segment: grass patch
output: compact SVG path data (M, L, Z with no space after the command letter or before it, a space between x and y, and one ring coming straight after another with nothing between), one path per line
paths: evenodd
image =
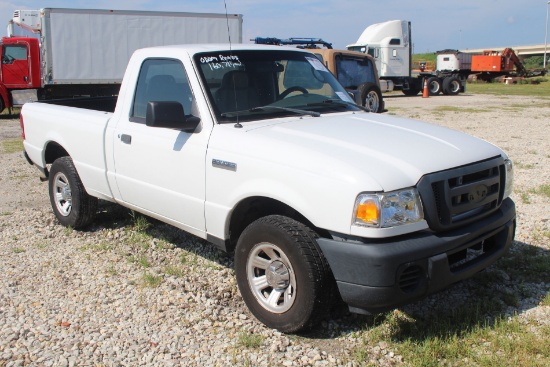
M531 96L550 97L550 82L544 78L538 78L537 80L540 84L521 84L507 85L503 83L468 83L466 89L467 93L476 94L508 95Z
M434 111L439 112L459 112L464 113L462 112L471 113L476 113L491 112L491 110L487 109L470 108L466 108L453 106L439 106L435 108L434 107Z
M523 191L520 195L521 199L524 204L529 204L531 203L530 198L528 194L524 192Z
M418 320L398 311L384 315L382 320L375 320L375 325L362 333L365 346L386 342L388 350L403 356L405 364L413 366L546 366L550 364L550 345L545 338L532 332L531 327L519 321L518 317L507 318L499 317L493 320L488 320L479 308L467 308L446 316L432 315L424 320ZM355 350L352 356L360 363L370 363L369 355L363 347ZM543 329L543 333L550 331Z
M171 266L166 266L164 270L164 273L170 276L181 277L185 274L184 273L183 269L177 267Z
M531 282L535 283L544 282L550 283L550 260L550 255L534 246L526 246L520 250L509 253L499 260L498 265L501 268L512 277L515 278L520 279L526 282Z
M243 347L248 348L255 349L261 347L263 343L264 339L261 335L256 334L252 334L244 332L240 332L238 338L238 344Z
M145 255L142 255L137 261L138 264L145 268L149 268L150 267L150 263L148 259Z
M145 272L142 277L143 281L143 285L146 287L153 288L157 287L161 284L163 280L161 276L156 276L152 274Z
M546 306L550 306L550 293L549 291L543 299L542 298L541 305Z
M19 253L23 253L27 251L26 250L22 248L15 248L14 247L13 252L17 254Z
M531 190L532 193L542 195L548 197L546 198L550 198L550 185L542 185L537 188L533 190Z
M519 161L515 161L514 163L514 167L517 167L519 169L531 169L535 168L535 165L533 164L526 164Z
M24 150L22 138L19 138L15 139L11 139L2 141L2 150L3 152L8 154L13 153L20 152Z
M132 226L135 231L141 232L145 232L151 225L146 217L134 211L131 211L130 214L132 222Z

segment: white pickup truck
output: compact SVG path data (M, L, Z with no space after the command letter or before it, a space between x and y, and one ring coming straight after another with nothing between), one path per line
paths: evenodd
M174 225L235 254L235 272L241 295L252 313L266 325L289 333L312 326L324 317L336 298L341 297L355 313L379 312L416 300L476 273L495 262L511 246L515 231L515 205L509 197L512 189L512 163L500 148L466 134L426 123L363 111L316 57L307 51L273 46L247 45L195 45L151 48L136 51L128 65L118 98L78 100L24 104L21 115L26 159L38 167L49 181L49 193L53 210L61 224L79 229L92 223L99 199L111 201Z

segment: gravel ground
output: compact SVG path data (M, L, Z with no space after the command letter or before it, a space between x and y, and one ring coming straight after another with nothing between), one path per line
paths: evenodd
M0 367L17 366L206 366L356 366L354 351L361 347L368 356L372 365L388 366L407 365L406 361L383 342L366 345L356 335L373 323L371 318L339 312L309 333L301 336L286 335L267 328L254 319L246 309L237 289L232 259L201 240L169 226L152 220L144 221L118 206L102 203L97 221L86 231L76 231L59 226L51 212L47 195L47 184L38 181L38 171L26 163L21 153L7 153L0 148L0 333ZM465 95L427 98L396 96L386 96L386 106L391 114L415 118L461 130L492 142L506 150L516 165L514 194L518 215L518 229L512 253L528 250L546 253L550 250L550 199L536 192L542 184L550 185L550 99L523 97L502 97ZM450 306L466 304L474 289L485 287L492 292L503 292L518 296L518 303L512 306L503 304L500 314L507 315L519 314L521 318L548 325L550 321L550 307L541 305L541 299L549 292L550 284L534 279L528 281L515 279L506 269L498 266L489 269L499 285L480 285L477 277L400 310L416 317L445 314ZM20 135L18 120L0 118L0 140L12 140Z

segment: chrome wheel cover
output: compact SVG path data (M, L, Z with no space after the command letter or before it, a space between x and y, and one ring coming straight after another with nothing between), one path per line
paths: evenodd
M255 245L250 252L246 262L247 280L251 290L260 305L267 310L273 313L283 313L289 310L295 302L296 296L296 277L289 259L279 247L273 244L264 242Z
M64 173L57 172L53 179L53 185L52 192L53 190L54 200L55 204L58 211L61 215L66 216L70 215L72 207L72 195L71 190L68 179Z

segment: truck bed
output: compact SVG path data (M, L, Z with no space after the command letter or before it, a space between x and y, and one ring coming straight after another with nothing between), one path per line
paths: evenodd
M46 103L57 105L80 108L99 111L106 112L114 112L117 100L117 96L111 96L107 97L97 97L81 98L59 99L47 101L40 101Z

